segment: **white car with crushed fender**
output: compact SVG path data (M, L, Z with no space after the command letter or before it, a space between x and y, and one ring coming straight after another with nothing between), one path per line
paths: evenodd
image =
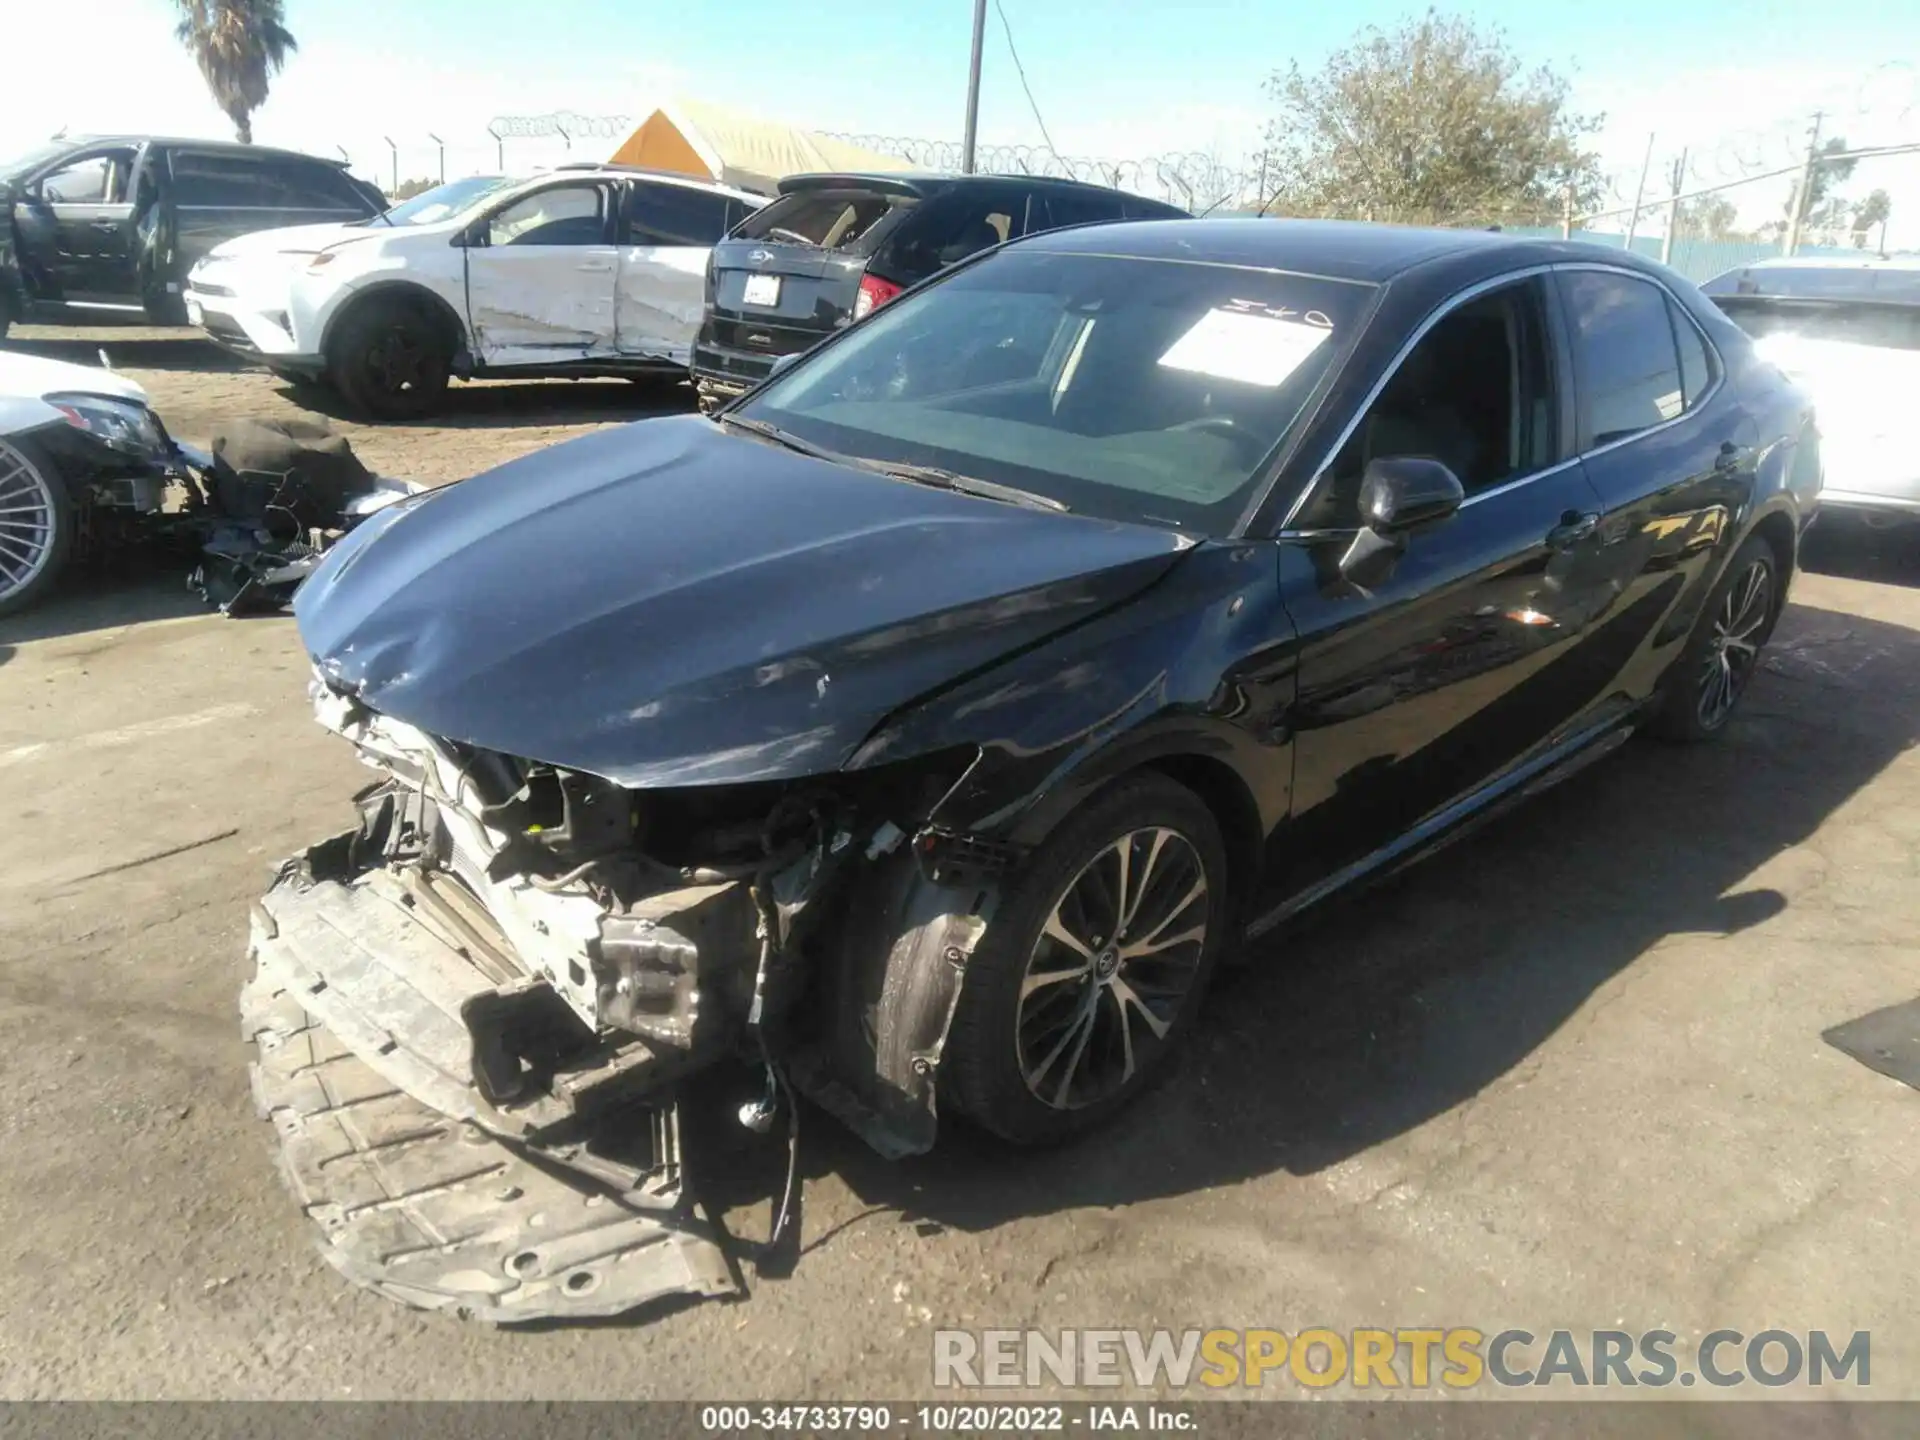
M448 182L364 222L263 231L220 244L189 276L185 297L189 318L220 345L261 362L285 378L328 384L357 411L382 420L417 417L435 409L452 378L646 376L684 372L702 318L705 274L711 247L765 198L691 177L608 165L567 166L532 177L481 176Z

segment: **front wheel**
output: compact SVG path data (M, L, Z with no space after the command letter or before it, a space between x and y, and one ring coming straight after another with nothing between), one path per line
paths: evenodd
M1740 547L1713 591L1681 656L1675 661L1661 703L1650 728L1658 737L1683 742L1707 740L1723 732L1758 667L1762 648L1770 635L1782 601L1779 565L1772 547L1760 536L1752 536Z
M1199 797L1165 777L1150 774L1115 785L1067 820L1040 847L970 960L942 1064L942 1081L962 1112L983 1128L1019 1145L1057 1142L1089 1130L1123 1107L1151 1080L1186 1034L1231 925L1226 856L1217 822Z
M356 310L341 322L339 333L330 345L329 377L348 404L379 420L417 419L435 409L445 394L451 375L453 350L438 327L414 307L377 302Z
M51 463L23 442L0 438L0 617L24 609L41 597L56 581L70 551L74 530L72 507L64 485Z

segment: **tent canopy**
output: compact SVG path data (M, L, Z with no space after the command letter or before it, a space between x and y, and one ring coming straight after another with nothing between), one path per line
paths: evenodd
M779 180L790 174L827 171L905 172L917 168L901 158L871 151L825 135L762 119L701 101L677 100L654 110L611 155L612 162L699 176L742 189L773 195Z

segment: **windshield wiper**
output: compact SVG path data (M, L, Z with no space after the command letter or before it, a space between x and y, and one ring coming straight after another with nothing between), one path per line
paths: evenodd
M716 422L724 426L735 427L812 458L841 462L846 458L837 453L815 445L779 427L760 420L723 413L715 416Z
M980 497L1061 513L1067 512L1070 507L1055 498L1017 487L937 467L860 459L853 462L876 472L899 479Z

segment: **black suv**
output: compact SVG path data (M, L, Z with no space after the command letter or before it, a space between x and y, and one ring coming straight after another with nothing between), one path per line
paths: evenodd
M778 198L745 219L712 253L707 272L704 322L693 350L692 369L704 409L751 388L767 377L779 356L798 354L929 276L985 248L1028 234L1095 222L1191 218L1176 207L1091 184L1046 176L811 174L781 180Z
M304 224L365 219L388 208L378 189L348 174L343 163L264 147L217 142L119 136L56 140L0 165L0 337L11 322L94 323L146 320L164 325L185 323L182 284L192 266L219 242L252 231Z

